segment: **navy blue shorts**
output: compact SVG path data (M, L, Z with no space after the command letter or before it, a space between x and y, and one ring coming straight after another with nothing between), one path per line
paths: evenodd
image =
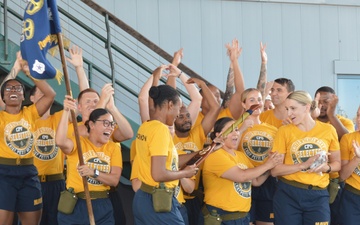
M193 199L186 199L185 206L186 207L189 220L189 224L192 225L198 225L198 217L199 217L201 212L201 208L203 204L199 199L198 197L194 197Z
M0 165L0 209L15 212L28 212L41 210L43 205L42 200L41 186L38 177L38 173L36 167L32 165L24 166L16 166Z
M330 224L332 225L336 225L340 224L341 221L339 213L340 212L340 208L341 198L344 187L344 182L339 182L339 184L340 188L336 197L333 203L331 204L330 204L331 222Z
M115 221L113 215L113 210L111 202L109 198L100 198L91 200L93 211L95 221L96 225L114 225ZM79 198L75 206L73 214L64 214L58 211L58 224L61 225L77 224L78 225L86 225L90 224L89 219L86 202L86 200Z
M252 222L256 221L269 222L274 222L273 198L275 191L277 182L275 177L269 176L265 182L259 187L252 187L252 194L251 192L252 199L250 213L249 211L250 217L250 221Z
M57 225L57 215L58 211L57 209L61 191L65 190L65 181L63 180L56 180L58 181L42 182L41 185L43 201L43 208L41 220L40 225L48 225L50 224Z
M275 222L276 225L296 225L319 224L329 224L330 222L329 194L327 189L321 190L309 190L295 187L291 185L286 184L279 180L277 184L277 187L273 201L274 204Z
M186 207L184 206L186 205L181 205L179 202L179 210L184 221L185 225L189 225L188 212Z
M343 189L340 206L339 210L340 218L339 220L341 225L358 225L360 220L360 195L355 194L345 189Z
M111 201L113 208L114 213L115 225L121 225L126 224L126 219L124 211L120 194L117 188L113 189L112 188L109 192L109 197Z
M152 195L142 191L140 188L135 194L133 201L133 209L134 219L135 225L152 225L156 224L157 225L185 225L181 214L179 209L180 205L176 198L173 196L172 203L172 207L170 212L162 213L158 213L154 211L153 206L152 199Z

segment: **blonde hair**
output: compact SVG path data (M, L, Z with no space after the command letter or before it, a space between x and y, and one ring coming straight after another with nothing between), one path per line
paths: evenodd
M254 88L249 88L245 90L244 90L242 94L241 95L241 102L245 103L246 100L249 93L253 91L256 91L260 93L260 91L258 89Z
M311 96L308 92L299 90L301 91L295 91L288 95L287 99L291 99L296 101L300 104L305 105L310 104L311 108L309 109L313 110L318 107L316 101L312 100Z

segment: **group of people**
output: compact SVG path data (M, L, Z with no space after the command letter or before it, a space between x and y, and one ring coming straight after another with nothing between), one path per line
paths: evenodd
M219 90L215 87L195 78L190 78L176 67L182 56L182 49L175 53L172 64L158 67L142 88L139 95L139 105L142 122L131 148L132 173L131 178L135 194L133 205L135 224L200 224L282 225L295 224L304 225L357 224L359 212L360 184L359 174L360 150L360 136L351 120L336 114L336 107L339 100L331 87L320 87L314 94L314 98L306 91L296 90L293 82L286 78L279 78L267 83L267 61L266 46L260 45L260 50L262 62L257 87L245 89L244 79L237 60L242 50L236 39L231 44L226 45L230 63L227 86L222 103ZM189 93L191 101L188 106L184 105L176 91L176 77L182 81ZM189 160L205 150L210 143L216 150L207 157L203 164L188 164ZM162 75L167 77L167 85L157 85ZM199 89L200 96L192 90L194 83ZM170 193L169 196L161 195L162 192ZM254 110L250 110L255 106L259 106ZM167 74L162 70L168 70Z
M105 84L100 95L95 90L90 88L83 67L82 50L74 45L69 51L70 57L66 60L74 66L77 74L80 93L76 101L70 96L64 96L64 109L51 115L50 110L56 94L46 80L39 80L33 79L29 76L32 68L22 59L20 51L17 54L17 58L12 69L1 85L1 112L2 118L0 123L3 130L1 142L3 147L0 153L0 193L0 224L44 225L55 224L89 224L90 219L87 212L86 196L84 185L85 180L90 195L94 219L97 224L122 224L115 219L119 216L118 208L112 205L119 205L119 197L116 188L118 186L122 170L122 158L120 142L133 137L133 131L130 124L114 104L114 89L111 84ZM34 84L30 91L30 99L33 104L29 106L21 106L24 100L25 87L16 77L21 70L33 80ZM81 116L81 122L74 121L70 116L71 112ZM73 196L75 202L72 206L66 197L67 192ZM65 204L59 205L62 197ZM66 174L63 173L66 165Z
M190 78L178 68L183 55L183 49L175 52L172 64L159 66L144 84L139 93L139 111L142 121L131 147L131 180L135 195L132 204L135 224L208 225L214 224L235 225L286 225L290 224L309 225L349 225L357 223L360 207L360 166L360 136L352 121L336 114L336 106L339 100L331 87L320 87L314 95L314 100L306 91L296 90L291 79L279 78L267 83L267 61L266 46L260 43L261 66L257 88L246 88L238 60L243 50L235 38L231 44L226 45L230 66L225 94L221 97L219 89L197 78ZM64 98L64 109L51 115L50 110L56 92L43 80L33 80L35 85L30 92L32 105L22 108L25 87L14 77L21 70L29 75L29 67L19 54L12 70L1 86L2 107L0 125L4 131L0 140L3 147L0 156L0 224L12 224L16 212L22 225L43 224L89 224L84 183L87 183L96 224L121 224L118 211L119 197L116 190L122 171L122 156L119 142L132 138L134 133L129 123L114 104L114 89L111 84L105 84L100 94L90 88L83 67L81 49L72 46L68 60L76 69L80 91L77 100L67 94ZM176 90L177 78L183 83L190 97L190 105L185 105ZM214 151L200 164L189 164L192 158L201 155L209 145ZM70 208L71 201L66 201L65 210L58 203L65 192L70 192L76 201ZM82 122L73 121L72 112L81 115ZM167 83L159 86L161 77L166 77ZM66 162L66 182L64 175L64 158Z

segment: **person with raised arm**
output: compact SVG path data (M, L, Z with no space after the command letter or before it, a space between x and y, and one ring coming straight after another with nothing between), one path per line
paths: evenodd
M56 130L63 112L63 109L51 115L50 114L50 107L47 112L42 117L35 121L34 136L34 165L37 167L39 179L41 183L43 202L43 210L40 225L45 225L49 224L58 225L57 220L58 204L61 191L65 190L64 169L64 156L61 151L55 143L55 136ZM89 88L88 80L84 71L83 66L82 49L76 46L73 46L69 49L70 57L66 60L74 66L77 75L80 91ZM35 104L43 95L40 89L35 86L30 91L30 101Z
M178 116L182 102L179 95L175 89L168 85L152 86L149 91L149 95L153 102L154 106L154 111L150 115L150 120L143 123L139 128L136 140L136 155L139 161L139 170L138 177L141 182L141 187L135 194L133 202L133 211L135 219L135 224L185 224L179 210L179 204L173 194L175 187L179 184L179 179L192 177L197 173L198 169L195 165L187 166L184 170L178 171L179 165L183 164L179 160L168 126L172 126L176 117ZM170 194L165 197L161 195L164 191Z
M25 89L24 85L16 79L9 79L2 84L1 89L1 98L5 104L4 110L0 111L1 119L0 127L2 131L0 141L2 146L2 151L0 151L0 224L11 224L16 212L22 225L38 225L41 219L42 203L42 196L40 183L37 170L33 162L34 129L35 121L45 114L51 106L54 100L56 93L45 80L33 80L36 86L43 94L36 103L28 107L22 107L22 103L25 99L24 95ZM22 58L20 52L18 52L15 64L20 65L22 70L29 76L29 67L26 62Z
M76 110L75 101L69 96L65 96L64 105L64 110L56 134L56 143L67 157L67 178L66 183L67 189L73 189L78 199L71 214L59 211L58 216L58 222L60 225L75 224L89 224L89 217L87 214L87 208L82 177L86 177L90 195L94 218L96 224L115 224L112 202L109 197L110 186L116 186L119 182L122 170L122 159L118 144L111 140L111 135L115 128L115 122L112 115L106 109L100 108L94 109L90 114L88 120L83 124L87 127L88 136L79 136L84 161L85 165L79 165L78 147L76 143L75 137L67 138L68 121L70 114L70 110Z
M237 39L233 39L232 44L226 44L227 52L231 62L231 66L233 69L234 73L235 93L231 97L228 104L228 108L223 108L221 105L221 98L219 89L212 85L208 85L209 90L210 89L218 104L218 108L220 108L219 114L217 118L228 117L235 118L233 119L238 119L243 112L243 109L240 100L240 95L245 89L243 77L238 61L242 51L242 48L240 47ZM209 104L208 100L212 98L208 97L205 97L201 89L201 93L203 96L201 107L201 111L196 121L193 126L199 125L204 117L204 115L210 111L215 109ZM210 143L210 140L207 140L206 143Z

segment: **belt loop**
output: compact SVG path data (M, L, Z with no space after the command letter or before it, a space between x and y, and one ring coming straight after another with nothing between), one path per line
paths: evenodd
M21 161L21 158L16 158L16 165L20 165Z

